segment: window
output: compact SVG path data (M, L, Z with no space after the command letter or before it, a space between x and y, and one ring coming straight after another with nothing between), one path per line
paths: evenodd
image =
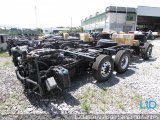
M131 13L127 13L126 20L129 21L135 21L136 19L136 14Z

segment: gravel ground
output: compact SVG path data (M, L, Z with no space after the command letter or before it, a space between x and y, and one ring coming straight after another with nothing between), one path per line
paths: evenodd
M154 46L153 50L153 54L151 60L147 61L143 61L142 59L134 58L127 72L123 74L118 74L114 73L112 77L107 82L101 83L95 83L94 79L89 75L82 75L74 79L74 82L72 82L72 87L65 91L57 94L51 98L51 101L48 101L48 99L44 99L45 102L41 102L39 103L35 101L33 96L28 97L23 94L23 88L20 82L16 78L13 64L11 62L11 58L5 54L0 54L0 110L0 114L4 115L10 115L21 114L47 114L55 116L59 114L78 114L82 113L84 114L88 113L101 114L107 113L110 114L115 113L119 114L121 113L126 114L124 113L136 114L151 113L155 114L160 112L159 106L154 109L149 110L145 109L140 109L140 99L144 102L147 100L153 100L157 101L157 104L160 104L159 97L160 99L160 86L159 88L160 82L160 40L151 41ZM40 117L39 115L35 117Z

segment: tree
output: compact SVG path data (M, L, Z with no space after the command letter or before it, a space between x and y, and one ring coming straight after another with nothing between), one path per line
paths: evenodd
M11 28L10 30L9 28L9 34L12 35L21 35L22 34L22 30L20 29L15 28Z
M83 28L82 27L78 27L76 28L71 28L73 29L63 31L62 33L78 33L83 32Z
M43 35L43 30L40 28L36 28L38 29L23 29L23 34L27 36L36 36Z
M34 30L36 33L36 35L43 35L43 30L40 28L38 28Z
M83 32L83 28L81 27L79 27L72 30L74 32L79 32L77 33Z

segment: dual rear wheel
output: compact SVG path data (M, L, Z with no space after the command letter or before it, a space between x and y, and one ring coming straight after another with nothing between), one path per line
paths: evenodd
M93 63L92 68L93 73L93 77L99 82L107 81L111 76L113 72L113 70L114 70L119 73L124 73L128 68L130 61L130 53L128 51L124 50L119 50L121 51L118 51L116 55L114 61L110 56L106 55L100 55L97 57L95 62Z

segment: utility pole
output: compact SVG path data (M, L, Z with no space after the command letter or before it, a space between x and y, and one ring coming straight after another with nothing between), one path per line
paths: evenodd
M4 26L5 30L5 34L7 34L6 27L7 26Z
M35 24L37 29L38 27L38 21L37 10L37 6L36 5L37 1L35 1Z
M71 18L71 33L72 31L72 16Z

